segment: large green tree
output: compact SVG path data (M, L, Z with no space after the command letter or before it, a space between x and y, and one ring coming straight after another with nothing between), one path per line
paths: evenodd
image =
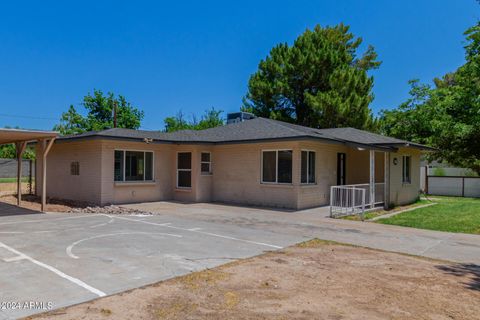
M433 135L432 116L435 111L431 109L433 106L428 102L433 91L430 85L422 84L416 79L409 81L410 89L409 93L410 97L404 102L400 104L397 108L389 110L381 110L380 115L379 128L381 133L402 139L423 144L431 144L431 138Z
M454 71L438 79L434 79L435 86L421 85L416 82L412 82L411 98L396 109L382 111L380 119L381 131L386 134L427 144L436 147L438 151L430 155L430 158L448 161L452 165L469 168L480 174L480 22L465 32L467 43L465 49L466 63Z
M344 127L348 126L363 129L372 129L375 122L369 106L372 100L373 77L368 75L368 71L379 67L380 63L377 59L377 55L373 47L369 46L362 56L358 53L362 40L351 33L348 26L340 24L336 26L323 28L318 25L312 30L307 30L295 40L292 46L285 43L275 46L270 52L266 59L261 61L258 67L258 71L251 76L248 85L248 91L244 99L243 110L252 112L258 116L267 117L316 128L335 127Z
M68 111L62 114L60 121L53 129L64 135L81 133L87 131L98 131L114 127L114 118L113 113L115 103L117 107L117 127L121 128L138 129L144 116L143 112L126 100L124 96L120 95L116 96L110 92L105 95L99 90L94 90L93 95L89 94L83 98L82 106L86 109L86 116L82 116L72 104L69 108Z
M221 116L223 111L213 108L206 110L204 114L199 120L194 116L190 120L186 118L182 112L178 112L177 115L170 117L164 118L165 130L167 132L172 132L176 131L189 129L190 130L201 130L216 127L225 124Z

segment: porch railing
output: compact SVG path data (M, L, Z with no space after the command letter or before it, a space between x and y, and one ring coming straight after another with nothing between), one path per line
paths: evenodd
M384 189L385 183L375 183L375 185L374 206L382 205L384 202ZM366 205L369 209L371 204L370 197L370 184L357 184L353 185L349 185L347 186L352 186L357 188L361 188L366 190L366 200L365 198Z
M331 187L330 202L330 216L334 217L359 214L363 221L363 215L366 209L372 209L376 206L384 203L384 183L375 183L375 190L373 208L370 201L370 185L366 184L344 185Z

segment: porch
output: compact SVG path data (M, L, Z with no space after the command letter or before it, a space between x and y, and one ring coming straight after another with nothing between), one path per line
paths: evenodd
M386 151L367 150L360 148L355 148L346 154L338 155L337 164L337 185L330 186L330 216L335 217L359 214L362 218L365 211L389 207L389 187L390 153Z

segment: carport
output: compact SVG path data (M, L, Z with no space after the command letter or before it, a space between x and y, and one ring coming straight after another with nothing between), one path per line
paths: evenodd
M40 160L41 166L41 174L36 173L37 176L36 183L40 180L42 184L41 191L41 210L44 211L46 204L46 176L47 156L55 139L58 134L53 131L43 131L16 129L0 129L0 145L9 144L14 144L16 148L17 170L17 205L21 206L21 196L22 156L28 143L37 143L36 153L37 161Z

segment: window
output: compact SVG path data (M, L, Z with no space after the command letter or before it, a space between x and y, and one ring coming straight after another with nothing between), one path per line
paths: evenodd
M180 188L191 188L191 173L192 169L191 162L192 157L190 152L179 152L177 155L177 187Z
M301 183L308 184L313 184L316 182L315 177L315 165L316 153L313 151L302 151L301 154Z
M262 151L262 182L273 183L292 183L292 150L278 150L274 151Z
M209 152L202 152L201 155L201 173L204 174L211 174L211 153Z
M403 183L411 183L411 156L403 156L402 163L403 161L402 174L402 179Z
M114 181L153 181L153 152L143 151L131 151L115 150L114 163Z
M77 177L80 173L80 171L79 162L75 161L76 162L71 162L70 171L71 171L71 175L77 175Z
M114 170L114 181L124 181L124 151L115 151Z

